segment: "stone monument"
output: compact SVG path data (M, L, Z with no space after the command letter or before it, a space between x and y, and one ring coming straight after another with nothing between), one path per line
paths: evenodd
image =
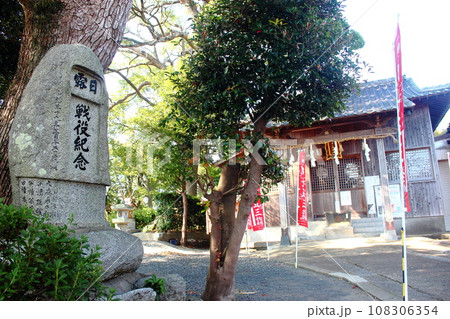
M66 224L72 215L76 232L87 236L92 246L99 245L102 249L103 266L107 271L104 278L111 278L120 273L135 271L142 260L143 251L141 242L131 235L112 229L104 218L106 187L110 182L108 163L107 123L108 107L108 98L101 64L94 52L83 44L56 45L45 56L35 70L24 92L10 133L9 152L9 161L14 204L32 208L36 214L48 216L50 222L56 224Z

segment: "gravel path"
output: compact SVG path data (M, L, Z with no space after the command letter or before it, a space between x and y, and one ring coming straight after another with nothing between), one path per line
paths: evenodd
M260 257L254 254L242 252L238 262L236 277L236 299L243 301L327 301L331 300L340 301L369 301L373 299L358 288L344 280L319 274L299 268L295 270L293 266ZM208 252L203 250L182 249L161 242L144 242L145 254L142 264L138 271L148 273L163 273L167 274L174 273L181 275L186 281L187 287L187 299L192 300L198 300L204 288L208 269L209 257Z

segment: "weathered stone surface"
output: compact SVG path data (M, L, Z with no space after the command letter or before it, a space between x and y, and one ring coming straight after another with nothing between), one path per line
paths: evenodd
M96 55L88 47L78 44L55 46L47 53L36 68L23 94L10 132L9 155L9 164L12 182L13 200L16 205L26 205L34 210L36 214L48 215L53 224L65 224L73 213L74 222L80 227L104 227L108 226L103 217L106 187L110 182L108 167L107 120L108 106L108 99L102 67Z
M104 220L104 210L105 186L96 184L84 183L79 183L71 181L64 181L49 179L43 179L24 177L18 179L21 190L22 199L20 200L19 205L25 205L34 209L34 212L39 215L48 215L50 223L57 224L66 224L73 215L73 221L76 225L76 228L89 227L95 227L108 228L109 224Z
M48 216L50 224L67 224L72 215L78 237L82 233L88 237L91 247L100 246L105 273L103 279L112 278L122 273L135 271L142 261L143 249L141 242L136 237L110 228L104 217L106 186L110 184L108 164L107 120L108 110L108 99L102 67L97 57L90 48L79 44L55 46L47 53L36 68L24 92L10 132L9 161L14 204L32 208L37 215Z
M126 273L122 274L117 277L103 282L104 285L115 290L115 294L119 295L130 291L134 289L134 283L146 275L137 272L133 272L131 273Z
M158 278L164 279L166 284L165 287L165 294L160 297L161 301L186 301L186 283L183 277L177 274L153 274ZM151 275L138 280L135 285L137 289L145 287L145 280L151 278L152 273Z
M154 291L150 288L143 288L139 289L133 290L123 294L114 296L112 300L133 301L155 301L156 296L156 292Z
M124 273L134 272L140 265L143 257L143 248L142 243L139 238L111 228L103 230L84 231L78 230L77 237L82 235L86 236L91 247L95 247L97 245L101 247L101 255L100 259L103 264L104 274L102 277L103 280L107 280L116 277L121 274Z

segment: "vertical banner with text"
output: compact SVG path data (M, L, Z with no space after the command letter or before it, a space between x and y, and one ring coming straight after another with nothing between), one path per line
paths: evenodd
M399 25L397 25L397 29L394 45L395 58L396 78L397 106L398 127L400 168L400 183L401 181L404 197L404 203L401 204L406 206L406 211L411 212L410 206L408 188L406 168L406 157L405 134L404 111L403 77L402 68L401 41L400 30Z
M247 229L252 229L250 230L257 231L264 230L265 226L264 206L262 202L261 204L261 199L258 199L258 201L252 205L252 207L250 215L247 224ZM261 195L260 189L258 187L258 195Z
M299 149L298 154L298 160L299 166L297 188L297 221L298 225L308 228L307 207L307 198L306 175L305 171L306 169L306 155L304 150L300 151Z

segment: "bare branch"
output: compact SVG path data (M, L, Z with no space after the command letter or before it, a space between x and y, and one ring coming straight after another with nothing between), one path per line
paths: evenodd
M177 38L182 38L186 40L190 39L189 38L189 36L186 32L178 31L171 31L171 32L165 35L166 36L161 35L155 38L151 41L138 41L138 40L127 37L123 37L124 42L125 41L132 42L129 44L124 44L122 41L121 47L124 48L133 48L145 46L153 46L159 43L168 42L173 40Z
M230 189L223 193L222 195L225 196L230 193L231 193L236 191L240 188L236 186L236 187Z
M151 79L151 73L157 70L164 70L173 65L178 58L187 54L197 49L189 37L190 33L190 28L185 26L185 23L178 23L179 19L175 17L179 12L179 8L183 6L189 9L189 14L194 16L198 14L204 4L210 2L205 0L161 0L155 1L141 0L133 1L131 12L131 19L134 20L134 24L130 24L129 29L123 38L120 46L120 50L126 57L130 66L125 68L110 70L120 75L132 88L134 92L127 94L111 105L111 109L121 103L128 101L137 95L151 105L153 104L147 99L143 95L140 91L146 86L151 85L147 82L142 84L138 87L131 82L127 77L129 72L134 73L132 69L141 66L146 66L150 71L149 76ZM174 49L170 43L172 41L180 41L180 47ZM180 17L183 21L188 22L184 17ZM137 22L138 27L135 27Z
M123 74L119 71L114 69L109 68L108 70L111 72L117 73L123 79L131 86L139 97L145 101L151 106L152 106L155 104L152 102L144 96L142 95L141 90L143 87L151 85L153 83L148 82L144 82L138 87L135 86L134 83ZM111 111L112 107L113 107L118 104L116 101L115 105L111 106L110 109Z
M128 49L140 56L148 60L150 65L152 65L162 70L166 69L166 65L153 56L149 53L145 51L138 48L130 48Z
M195 1L191 0L180 0L181 3L188 8L191 13L194 17L198 15L199 14L199 10Z
M118 71L128 71L126 72L130 71L135 68L144 67L148 66L148 63L136 63L138 64L133 64L129 66L121 68L115 69ZM151 70L150 71L151 73Z

